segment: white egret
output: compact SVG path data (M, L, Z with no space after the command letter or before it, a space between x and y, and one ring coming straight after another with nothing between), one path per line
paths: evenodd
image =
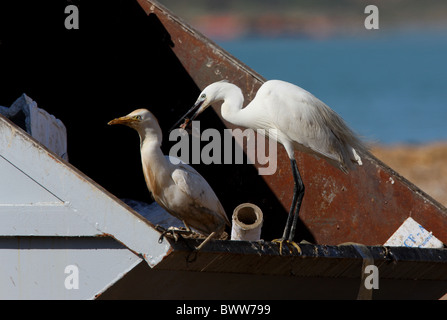
M193 168L183 163L174 164L161 152L162 132L157 120L151 112L145 109L138 109L125 116L110 121L108 125L121 124L131 127L139 133L141 158L144 176L147 186L155 201L169 213L183 221L187 232L191 232L191 227L208 237L195 249L200 250L209 240L222 234L226 225L231 226L228 218L218 198L206 180Z
M235 85L224 81L215 82L206 87L201 93L195 104L177 124L186 119L180 127L185 127L214 102L223 101L221 108L221 115L227 121L239 126L255 129L262 129L273 138L284 146L291 163L294 181L294 190L292 203L282 238L272 241L280 243L280 252L282 248L283 242L292 244L300 251L299 246L293 242L300 208L305 188L296 163L294 155L295 150L308 153L325 160L345 173L355 165L363 165L359 153L366 149L358 136L347 126L342 118L325 104L307 91L293 84L278 80L271 80L264 83L257 92L255 98L243 109L244 98L241 89ZM185 118L191 114L194 114L189 118Z

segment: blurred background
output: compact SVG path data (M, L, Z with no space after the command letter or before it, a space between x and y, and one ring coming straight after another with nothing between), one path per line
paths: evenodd
M372 143L372 152L381 160L443 204L447 204L447 1L434 1L400 0L376 1L346 0L342 1L322 0L278 0L274 1L246 0L242 1L198 0L187 1L177 0L160 0L161 3L223 48L267 79L282 79L296 84L311 92L340 114L352 128ZM365 19L370 15L364 11L369 4L376 5L379 11L379 29L366 30Z

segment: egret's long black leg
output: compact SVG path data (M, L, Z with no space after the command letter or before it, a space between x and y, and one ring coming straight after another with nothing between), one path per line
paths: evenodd
M294 194L293 198L295 199L296 197L296 207L294 208L293 221L288 235L288 239L289 241L293 241L296 229L300 209L305 190L304 184L299 173L298 166L297 168L296 162L293 158L291 161L294 180L295 182ZM290 215L289 213L289 217L290 219Z
M299 212L304 194L304 185L300 176L295 160L291 158L292 171L294 179L294 188L293 195L292 204L290 208L289 213L283 235L281 239L272 240L272 242L279 243L280 245L280 254L282 254L282 248L284 242L288 245L292 245L292 246L296 248L299 253L301 253L301 249L293 240L295 233L296 227L298 220ZM289 246L289 251L291 247Z
M293 221L293 216L297 202L297 186L295 182L294 186L293 197L291 206L289 212L288 216L284 230L282 240L284 240L288 239Z

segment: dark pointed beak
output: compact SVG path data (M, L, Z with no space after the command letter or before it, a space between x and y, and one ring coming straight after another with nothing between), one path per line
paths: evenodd
M173 126L169 131L170 132L175 129L181 126L184 130L185 129L192 124L192 122L201 112L200 108L204 102L204 100L198 100L190 110L176 122ZM190 117L191 113L193 115Z

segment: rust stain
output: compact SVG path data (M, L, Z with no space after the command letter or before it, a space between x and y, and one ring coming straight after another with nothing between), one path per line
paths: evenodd
M106 233L102 233L100 234L96 234L95 237L101 237L99 238L104 237L110 237L116 240L114 236L112 234Z

